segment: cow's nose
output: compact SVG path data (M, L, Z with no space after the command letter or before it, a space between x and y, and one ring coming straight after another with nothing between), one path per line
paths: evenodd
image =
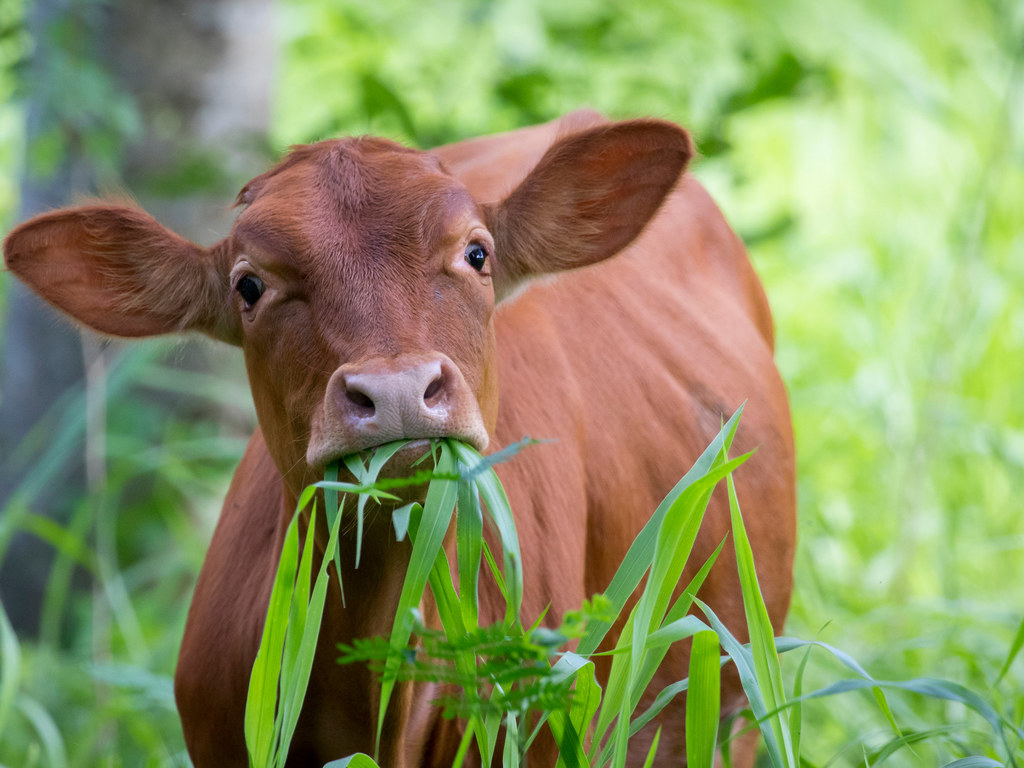
M307 457L314 464L399 439L453 437L469 443L481 451L487 447L488 438L476 398L459 369L450 358L440 353L413 353L390 358L376 358L342 365L332 376L328 384L323 406L322 418L316 420Z
M454 378L451 373L452 363L437 359L399 371L383 370L367 371L365 366L348 371L342 370L338 388L343 399L339 404L339 409L344 417L351 420L363 420L375 418L379 411L386 422L398 417L414 426L418 417L444 417L440 410L444 408L449 395L445 383ZM447 378L445 368L449 369Z

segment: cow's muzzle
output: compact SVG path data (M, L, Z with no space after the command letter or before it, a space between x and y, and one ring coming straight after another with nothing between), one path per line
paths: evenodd
M476 399L458 367L442 353L413 353L391 358L377 358L344 365L337 369L328 382L320 418L315 417L306 462L312 467L321 467L331 460L396 440L446 437L459 439L482 451L486 449L489 439Z

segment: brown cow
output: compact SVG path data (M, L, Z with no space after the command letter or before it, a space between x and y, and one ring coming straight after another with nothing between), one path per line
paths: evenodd
M55 306L101 333L133 337L195 329L243 348L259 422L235 476L194 593L174 684L189 752L197 767L246 765L242 723L247 686L284 530L302 487L321 478L326 461L394 439L453 436L492 451L526 435L558 440L526 451L498 469L517 518L524 560L526 621L550 604L552 621L605 586L641 525L734 409L749 399L735 450L760 449L736 477L774 627L781 628L789 602L795 531L794 457L787 398L773 361L773 329L765 297L741 244L705 191L683 171L692 153L689 137L675 125L650 119L612 124L591 113L576 113L553 123L421 152L369 137L297 146L279 165L250 182L238 196L243 208L228 238L207 249L191 244L129 206L96 205L44 214L14 229L3 246L8 267ZM379 690L367 670L335 665L336 643L389 632L409 554L381 514L366 530L361 569L346 566L347 608L335 589L327 607L313 676L291 754L291 765L314 765L372 747ZM400 685L388 711L381 756L383 766L449 765L459 735L433 706L430 684ZM734 630L745 635L735 564L727 547L700 594ZM694 551L701 563L728 531L728 505L716 493ZM681 700L665 712L658 765L677 764L684 756ZM655 689L686 676L687 650L671 652L655 680ZM723 711L737 710L745 701L735 678L723 676ZM406 466L426 445L420 440L395 458ZM633 757L645 753L652 728L635 738ZM732 754L749 766L752 742ZM343 552L352 553L351 534L343 534Z

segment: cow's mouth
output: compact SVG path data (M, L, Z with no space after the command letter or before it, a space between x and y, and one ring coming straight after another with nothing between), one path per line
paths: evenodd
M417 480L410 485L421 485L429 481L429 474L434 470L434 461L430 455L436 448L438 438L415 438L391 442L361 450L357 453L335 453L324 458L310 468L322 478L330 467L336 464L339 481L361 484L369 477L388 481L387 485L393 485L391 481L406 479ZM363 476L356 475L348 465L354 464L354 458L362 468ZM378 466L382 458L386 460L382 466ZM402 488L400 484L392 487Z

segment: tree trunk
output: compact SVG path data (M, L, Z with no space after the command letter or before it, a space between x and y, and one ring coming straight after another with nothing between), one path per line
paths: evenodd
M208 244L226 233L231 222L230 199L239 186L265 164L273 47L270 0L163 0L159 3L128 0L102 4L69 0L35 0L27 23L35 46L26 77L29 158L22 184L19 220L97 193L97 187L122 186L164 223L186 236ZM12 279L2 325L4 358L0 374L0 510L9 525L25 510L65 524L86 490L85 447L79 428L73 450L63 459L41 462L54 437L74 419L67 406L82 396L86 358L107 357L120 351L69 324ZM18 532L5 545L0 534L0 599L19 635L35 635L54 550L34 535ZM43 170L33 159L43 145L59 148L60 161ZM190 345L178 358L187 366L206 366L205 353ZM91 104L85 85L101 85Z

